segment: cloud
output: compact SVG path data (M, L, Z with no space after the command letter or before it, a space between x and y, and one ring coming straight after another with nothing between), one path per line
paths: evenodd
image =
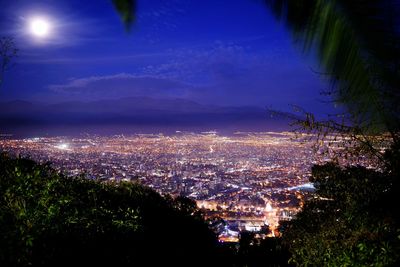
M162 51L162 56L142 60L144 67L137 67L134 73L121 73L112 75L96 76L81 78L74 78L63 84L51 85L50 90L70 96L94 98L137 96L144 96L156 98L184 98L196 101L203 104L226 105L246 105L269 106L283 110L290 108L288 104L307 105L311 102L316 106L327 105L319 103L318 91L324 87L317 75L311 72L308 66L292 60L289 55L279 56L261 52L255 53L240 43L216 41L208 45ZM292 73L296 73L296 77L293 77Z
M18 60L18 63L37 64L52 64L50 65L59 64L63 64L67 65L72 64L78 65L87 64L103 64L101 65L110 64L114 64L129 63L135 60L150 60L154 58L166 56L168 54L161 52L157 52L153 53L149 53L133 54L126 53L128 54L114 55L108 56L88 55L72 57L53 56L44 58L36 53L19 53L23 58Z
M231 43L225 43L218 41L211 44L186 48L170 49L165 53L166 60L159 64L151 64L142 68L141 72L148 75L161 75L184 81L190 84L195 84L196 86L205 86L216 82L214 78L215 74L219 72L222 67L228 65L236 69L244 65L252 65L254 60L250 54L246 53L245 48L237 44Z
M275 53L261 52L255 53L240 43L215 41L211 46L171 50L170 54L175 56L170 60L159 64L152 64L143 68L142 72L148 75L161 75L193 85L190 94L190 98L202 103L217 104L223 99L223 103L230 105L276 105L280 108L286 108L289 104L302 104L315 97L315 93L323 86L316 75L312 73L307 65L295 62L287 55L280 56ZM301 73L297 78L292 77L292 73Z
M170 97L184 97L188 90L191 89L191 86L182 82L167 78L157 76L141 75L137 75L126 73L119 73L119 74L100 76L95 76L80 78L71 78L67 83L51 85L48 88L53 91L63 94L71 95L86 96L92 98L117 97L136 96Z

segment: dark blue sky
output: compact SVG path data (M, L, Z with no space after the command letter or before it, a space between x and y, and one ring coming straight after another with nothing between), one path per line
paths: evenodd
M4 84L0 90L0 100L22 99L31 101L58 102L69 100L90 100L136 96L147 96L157 98L184 98L204 104L269 107L282 110L290 110L290 105L294 104L320 114L331 110L319 93L328 86L312 69L319 69L314 58L301 55L301 50L293 44L290 34L272 15L262 1L252 0L220 1L216 0L202 1L176 0L167 1L139 0L137 6L137 18L130 32L126 32L109 0L50 0L36 1L22 0L16 1L0 0L0 36L14 36L20 54L15 65L6 75ZM35 39L27 29L30 18L38 16L46 18L51 24L51 35L39 40Z

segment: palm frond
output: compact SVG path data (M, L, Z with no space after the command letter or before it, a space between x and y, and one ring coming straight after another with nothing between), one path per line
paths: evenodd
M133 22L135 17L136 7L136 1L134 0L112 0L115 9L116 9L120 16L127 29L129 30Z
M322 67L330 74L331 88L336 101L345 105L353 116L354 122L370 131L380 131L384 130L395 131L399 130L400 107L399 102L400 75L399 71L400 57L399 41L400 37L398 25L399 4L391 0L284 0L265 0L276 16L284 21L293 34L294 39L303 46L305 52L316 51Z

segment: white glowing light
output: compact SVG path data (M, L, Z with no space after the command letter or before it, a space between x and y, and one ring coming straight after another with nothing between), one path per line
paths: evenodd
M44 37L48 35L50 31L50 24L46 19L42 18L35 18L30 21L30 32L34 35L38 37Z
M58 145L55 147L61 150L68 150L69 149L69 145L65 143L63 143Z
M273 210L273 209L270 203L267 203L265 210L268 212L272 212Z

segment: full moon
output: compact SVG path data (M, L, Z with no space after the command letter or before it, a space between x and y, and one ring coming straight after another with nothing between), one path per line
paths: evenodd
M50 25L48 21L42 18L35 18L31 20L29 24L30 26L30 32L34 35L38 37L46 37L49 33L50 29Z

